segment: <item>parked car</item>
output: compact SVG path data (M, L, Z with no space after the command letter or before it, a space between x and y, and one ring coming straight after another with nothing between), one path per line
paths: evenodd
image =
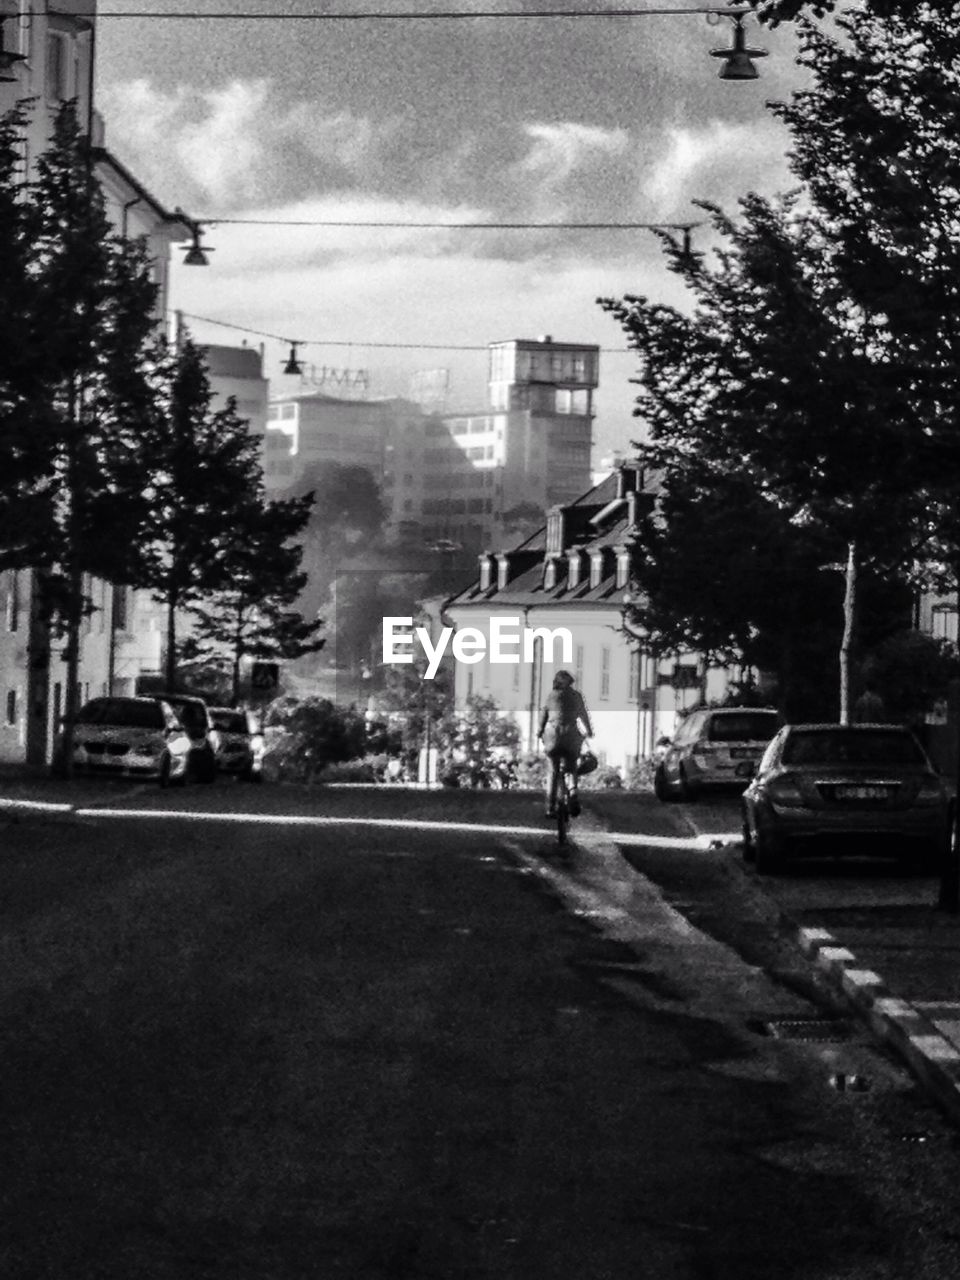
M707 787L746 787L767 745L778 729L781 719L773 708L726 708L697 709L684 719L673 740L663 744L661 756L654 773L654 791L659 800L690 799Z
M219 738L217 762L219 771L234 775L245 781L262 782L263 774L264 739L256 716L249 711L220 707L210 707L210 716Z
M191 745L189 767L190 777L202 783L213 783L217 774L218 733L212 722L207 704L201 697L171 692L152 695L155 699L163 701L173 707L189 737Z
M186 781L191 743L177 715L168 702L148 697L98 697L84 704L76 717L73 740L73 766L76 771L157 777L162 786Z
M899 725L800 724L782 727L766 750L756 775L743 795L743 857L756 862L758 872L775 871L790 855L864 852L870 855L920 856L929 864L938 865L948 846L951 811L947 789L915 736Z

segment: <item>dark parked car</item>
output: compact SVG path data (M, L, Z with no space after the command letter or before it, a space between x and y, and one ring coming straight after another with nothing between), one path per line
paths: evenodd
M661 800L690 799L707 787L746 786L767 745L780 725L777 710L725 707L696 710L685 718L672 741L658 743L658 750L662 753L654 775L654 793Z
M167 702L145 697L98 697L82 706L76 717L73 739L73 766L76 771L132 776L154 776L164 787L170 782L186 782L190 741L174 710Z
M164 692L152 696L172 706L190 739L190 754L189 769L190 777L200 782L209 783L215 780L217 773L217 757L219 738L210 716L207 704L202 698L191 695Z
M264 739L255 715L247 710L218 707L210 707L210 715L219 738L218 753L218 767L221 772L235 775L242 780L261 783L264 749Z
M800 724L783 727L767 748L755 777L743 795L743 850L746 860L755 860L758 872L774 871L791 855L854 852L876 855L921 857L926 864L937 865L946 851L950 821L950 801L943 783L915 736L899 725Z

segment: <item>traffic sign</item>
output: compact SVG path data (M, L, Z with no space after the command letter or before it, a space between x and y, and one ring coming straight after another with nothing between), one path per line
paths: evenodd
M251 674L251 686L254 690L263 691L272 691L277 689L279 682L279 664L275 662L257 661L253 663Z

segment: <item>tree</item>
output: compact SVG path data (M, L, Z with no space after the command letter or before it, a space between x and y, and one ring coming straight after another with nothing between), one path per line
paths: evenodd
M324 462L307 467L295 490L297 494L314 493L314 504L304 538L304 563L308 573L308 584L300 605L306 615L314 614L321 610L327 594L345 560L355 557L358 549L367 548L378 541L382 533L385 512L379 488L370 469L359 465Z
M231 585L240 548L257 546L257 554L263 554L262 479L258 441L238 414L232 397L224 408L216 411L203 353L184 332L180 334L176 349L167 352L156 383L161 411L155 418L150 447L153 472L151 529L146 541L149 554L134 584L149 588L166 609L166 684L175 689L178 652L177 621L180 611Z
M928 526L943 560L956 562L960 536L960 213L956 195L960 181L960 28L956 6L921 2L886 4L871 0L864 11L838 18L836 37L801 22L801 63L812 70L811 85L775 109L792 131L791 166L815 203L829 234L832 267L851 313L868 326L874 362L900 390L899 424L924 463L923 483L929 507Z
M840 716L848 718L858 572L865 563L877 574L905 575L927 535L926 483L931 475L931 454L922 436L913 430L904 389L895 372L877 357L872 318L853 308L834 267L829 228L815 209L800 209L797 195L772 201L751 194L742 200L740 221L731 220L713 205L703 205L724 243L712 268L701 257L685 258L676 244L669 247L673 268L683 276L696 301L691 315L638 298L600 302L623 325L643 358L637 411L650 424L650 442L640 447L645 462L663 473L668 492L673 486L738 483L774 507L795 527L815 530L832 550L830 562L846 562L844 628L840 654Z
M451 705L437 726L437 742L441 755L440 777L447 785L479 787L489 786L497 770L497 763L504 758L515 759L520 743L520 729L513 718L502 713L494 698L476 695L468 698L465 709L459 712Z
M140 541L137 535L149 518L149 463L141 443L154 413L150 373L155 355L155 308L157 293L144 243L112 235L103 194L93 172L89 140L82 135L72 103L58 111L49 148L36 159L36 177L25 186L12 158L23 113L7 117L0 140L3 216L9 220L14 239L3 251L11 271L12 310L8 317L3 427L13 464L2 487L3 515L16 534L4 547L4 563L37 571L40 625L31 627L31 669L44 671L49 660L48 623L63 637L66 672L64 765L69 771L74 718L79 700L80 624L92 605L84 586L89 576L127 582L137 571ZM11 207L19 201L29 207L19 214Z
M896 632L865 654L861 669L862 678L873 684L882 698L890 717L902 721L917 730L922 730L925 714L932 709L936 702L947 698L951 682L960 675L960 662L955 644L910 629Z
M645 632L644 648L661 656L692 648L715 662L738 662L775 677L777 703L788 718L828 718L834 713L830 692L823 689L822 672L841 642L842 580L837 572L824 569L836 548L818 529L793 525L786 512L758 495L742 475L718 476L704 468L701 476L691 461L684 473L674 472L654 514L642 521L633 547L631 625ZM910 604L903 592L867 575L864 582L861 630L868 644L902 622Z
M292 541L302 533L309 517L312 495L296 499L264 502L261 485L250 497L248 505L237 512L238 520L233 535L221 548L220 562L224 584L190 609L195 619L194 640L199 653L205 644L224 648L230 657L234 703L239 701L241 663L246 655L266 659L296 658L322 648L326 640L317 634L324 626L322 619L307 620L292 607L302 591L307 577L300 569L303 546Z
M39 391L43 384L43 362L36 336L36 289L33 278L39 253L39 210L36 202L23 198L24 171L19 140L27 119L23 107L0 116L0 278L3 282L3 306L0 310L0 347L5 355L0 367L0 428L4 463L0 475L0 568L28 568L35 548L41 543L52 522L51 480L53 468L54 442L49 414L38 415L38 402L46 408Z

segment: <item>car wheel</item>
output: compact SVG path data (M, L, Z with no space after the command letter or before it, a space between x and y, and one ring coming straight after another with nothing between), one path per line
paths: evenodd
M750 829L747 811L744 805L742 820L742 855L745 862L750 863L756 861L756 849Z
M160 787L165 789L169 787L171 783L171 759L168 752L164 752L160 762L158 779Z
M218 770L215 756L211 753L205 753L198 762L196 770L196 775L199 782L206 784L213 783L216 779Z
M686 801L694 800L696 793L695 788L691 785L685 769L682 764L679 769L678 780L678 795L681 800Z
M662 765L657 767L654 776L653 787L655 797L662 802L669 802L673 797L668 785L664 770Z

